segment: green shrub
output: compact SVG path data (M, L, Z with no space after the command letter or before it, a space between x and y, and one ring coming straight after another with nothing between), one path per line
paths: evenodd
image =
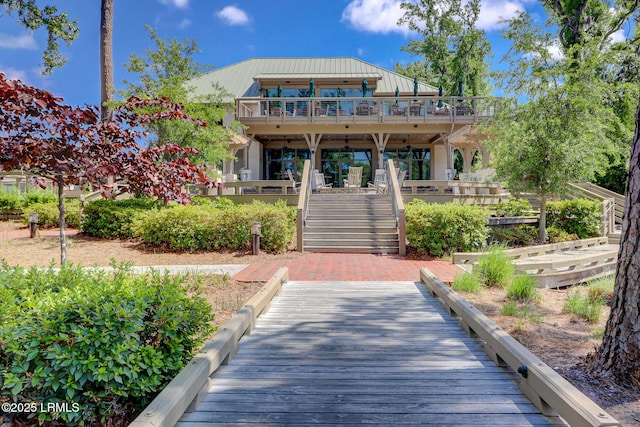
M478 262L473 267L473 272L477 273L482 279L486 287L505 287L513 275L515 270L514 266L510 258L506 255L504 246L493 245L488 248L490 249L478 257Z
M538 228L529 225L523 224L508 228L491 227L488 241L492 244L501 244L510 247L528 246L538 242Z
M525 199L517 199L510 197L508 203L502 203L497 205L495 215L498 216L526 216L532 214L532 207L529 201Z
M451 286L453 290L474 293L481 292L479 291L483 288L482 283L478 275L471 273L464 273L466 274L456 275L454 278Z
M598 236L600 228L601 204L599 201L594 201L583 199L573 199L575 200L552 201L547 203L547 227L555 227L568 233L576 235L580 239L594 237Z
M23 195L22 206L24 209L34 204L51 203L57 203L58 198L57 194L51 191L47 190L33 190L28 192Z
M73 402L78 404L80 411L56 414L44 412L27 424L43 423L49 425L126 425L174 377L211 334L211 308L202 297L188 295L179 278L157 273L133 276L122 266L117 266L113 273L100 272L66 265L58 273L53 270L12 268L5 265L0 268L0 295L4 304L0 317L0 401L37 402L45 405L50 402ZM26 414L13 414L9 420L18 425L27 425Z
M31 204L23 213L23 220L26 224L28 221L28 214L31 212L38 212L38 223L40 228L52 228L59 227L59 217L58 202L56 202L38 203ZM67 227L80 228L81 226L80 215L80 206L78 201L65 201L65 222Z
M0 210L5 211L11 211L20 209L22 206L22 198L20 194L17 190L6 192L8 191L0 190Z
M148 198L133 198L131 199L117 201L111 200L99 200L91 202L84 208L82 222L82 231L88 235L103 238L130 238L134 237L132 225L138 213L144 211L149 210L162 204L156 200Z
M435 256L440 256L458 251L471 251L478 250L485 244L488 232L486 225L486 212L480 207L450 203L444 204L429 204L417 199L406 205L406 232L408 244L411 247Z
M572 313L580 317L585 319L590 323L595 323L599 322L603 304L602 300L590 301L589 297L581 297L579 290L577 290L568 296L563 306L563 311Z
M251 224L256 221L261 223L261 249L270 252L283 252L292 240L295 232L295 210L282 201L272 204L255 201L251 204L226 206L222 209L212 205L175 206L155 211L150 211L139 214L133 226L136 236L148 244L164 246L171 250L184 251L217 250L221 249L238 250L251 247Z
M507 286L506 291L507 296L509 299L516 300L523 302L533 299L537 293L537 284L534 278L526 274L520 275L514 277L511 283Z
M547 239L549 243L556 243L575 240L579 239L575 234L571 234L554 226L546 228L547 235Z

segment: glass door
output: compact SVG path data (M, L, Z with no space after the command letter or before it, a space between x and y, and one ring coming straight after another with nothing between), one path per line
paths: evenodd
M324 174L326 183L333 183L333 187L343 187L343 180L348 177L348 170L350 166L363 166L362 183L363 186L372 179L372 169L371 164L372 149L361 149L341 148L339 149L321 149L321 172Z

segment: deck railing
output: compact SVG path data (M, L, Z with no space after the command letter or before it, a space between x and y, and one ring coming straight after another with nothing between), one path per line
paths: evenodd
M447 97L417 96L415 97L363 97L339 98L333 97L311 98L265 98L261 97L249 98L242 98L237 101L237 115L241 122L245 119L271 121L313 122L350 121L360 121L367 122L376 121L396 123L406 121L411 123L453 121L473 121L494 116L500 106L500 99L493 97Z

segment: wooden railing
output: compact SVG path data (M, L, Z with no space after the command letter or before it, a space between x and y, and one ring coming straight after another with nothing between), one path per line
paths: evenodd
M297 243L297 251L302 253L304 250L304 241L303 237L304 225L307 217L308 211L309 198L311 194L311 164L309 159L304 161L304 165L301 182L300 193L298 201L296 219L297 235L296 239Z
M420 95L415 97L366 97L344 98L327 97L319 98L265 98L261 97L249 98L240 98L237 102L238 120L253 119L300 122L305 121L318 121L325 122L351 120L367 122L376 121L397 123L402 121L411 123L453 121L461 120L472 121L494 116L499 107L499 99L492 97L437 97Z
M399 248L399 256L406 256L406 227L405 208L400 189L400 186L397 177L397 173L392 159L388 160L389 191L396 220L398 230Z

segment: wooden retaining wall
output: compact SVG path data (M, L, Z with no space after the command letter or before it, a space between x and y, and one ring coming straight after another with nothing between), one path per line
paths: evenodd
M521 379L518 385L523 392L544 415L559 414L570 426L621 426L621 424L512 337L501 329L498 325L478 310L443 283L426 268L422 268L420 273L422 281L433 296L438 297L449 312L458 318L463 328L470 335L484 340L483 350L499 365L511 368L515 372L520 373Z
M283 283L288 281L288 268L280 268L276 273L234 316L200 351L192 360L141 413L130 425L136 427L167 427L174 426L183 414L194 409L206 394L209 388L209 377L220 365L225 364L234 357L237 352L240 339L253 330L257 318L269 309L272 300L280 291Z

